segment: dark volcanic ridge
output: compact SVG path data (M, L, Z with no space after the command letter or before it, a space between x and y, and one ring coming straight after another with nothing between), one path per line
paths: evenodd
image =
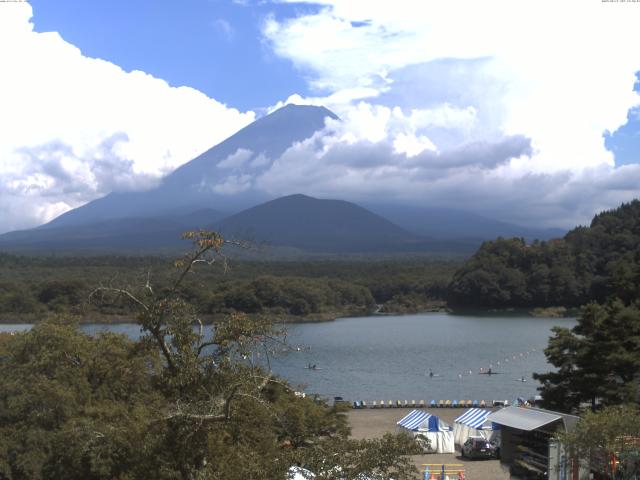
M153 253L185 249L185 243L179 239L181 232L198 228L216 229L229 236L279 248L307 252L345 253L392 252L434 252L471 253L485 240L499 236L547 239L564 233L560 231L537 230L488 219L463 211L425 207L398 206L381 204L360 206L343 200L318 199L299 194L274 199L265 192L250 188L232 194L222 188L230 175L259 174L293 144L308 138L324 127L327 118L339 119L324 107L288 105L254 122L171 173L156 188L146 191L113 193L70 211L37 228L0 235L0 250L38 254Z

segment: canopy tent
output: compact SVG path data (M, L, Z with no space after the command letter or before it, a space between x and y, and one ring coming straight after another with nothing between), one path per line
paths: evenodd
M316 475L310 471L304 468L297 466L292 466L288 469L286 480L312 480L316 478Z
M455 444L462 446L469 437L481 437L491 441L499 441L499 425L494 423L487 419L491 411L484 409L472 408L454 420L454 438Z
M304 468L297 466L291 466L287 473L286 480L315 480L317 476L312 472ZM339 475L343 470L338 466L336 466L329 470L328 474L331 474L331 479L335 475ZM359 474L356 478L359 480L374 480L374 479L363 474Z
M420 410L414 410L397 422L398 427L410 432L417 437L424 437L429 440L429 446L428 451L432 453L455 453L453 432L449 426L445 423L440 421L439 417Z
M558 422L562 422L565 431L571 431L580 418L576 416L532 407L517 407L513 406L504 408L492 413L487 419L502 426L506 426L522 430L529 431L535 430L544 426Z

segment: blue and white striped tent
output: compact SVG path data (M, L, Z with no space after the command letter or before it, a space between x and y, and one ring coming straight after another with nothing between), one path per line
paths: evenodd
M480 436L489 440L494 440L496 436L496 431L499 430L499 425L487 420L487 418L491 412L490 410L477 408L472 408L454 420L454 436L456 444L461 445L470 437L475 436Z
M414 410L397 422L398 427L408 430L415 435L426 437L429 441L429 452L446 453L452 453L455 451L453 437L453 433L451 427L445 423L440 421L439 417L420 410Z
M455 423L459 423L475 428L482 428L487 422L486 420L491 411L485 409L475 408L470 409L462 415L455 419Z
M439 418L424 411L416 410L412 410L410 413L397 422L397 425L412 431L440 431Z

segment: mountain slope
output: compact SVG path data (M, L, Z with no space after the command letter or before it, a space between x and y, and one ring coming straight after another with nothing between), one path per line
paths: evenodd
M187 248L188 244L180 239L182 232L203 227L222 217L222 213L209 209L205 209L192 212L154 217L132 217L113 219L79 225L66 225L11 232L0 236L0 250L24 253L47 253L82 254L123 253L148 254Z
M530 238L534 236L524 228L480 218L464 212L413 207L375 206L373 213L353 204L337 200L318 200L298 195L269 202L274 196L257 188L254 179L269 168L272 162L294 143L309 138L324 127L327 118L338 119L333 113L322 107L288 105L258 120L171 173L154 189L139 192L113 193L62 215L47 224L31 230L0 235L0 249L32 252L141 251L174 248L182 244L176 240L181 231L204 225L198 220L205 217L205 225L219 227L226 231L274 244L314 251L343 252L395 251L400 252L472 252L483 240L500 235ZM213 223L236 212L241 212L218 224ZM204 209L211 212L209 216L193 214Z
M116 218L161 216L170 211L192 211L202 208L212 208L219 211L233 212L269 199L265 193L237 184L237 191L230 194L229 178L240 178L247 173L258 174L267 167L269 162L278 157L293 143L309 137L324 127L325 118L338 118L325 107L288 105L254 122L219 144L180 167L166 177L158 187L147 191L112 193L66 213L51 221L46 227L79 225Z
M420 207L389 205L364 205L370 210L388 219L411 233L439 239L476 239L480 241L493 239L501 236L507 238L516 237L531 241L536 239L545 240L562 237L567 231L559 229L536 229L491 219L469 212L454 209L435 207Z
M294 247L308 251L323 252L369 252L384 251L388 252L417 251L450 251L461 248L454 243L433 242L410 233L387 220L355 204L340 200L326 200L298 194L276 199L241 212L216 223L212 227L226 235L240 239L248 239L257 243L266 242L273 245Z

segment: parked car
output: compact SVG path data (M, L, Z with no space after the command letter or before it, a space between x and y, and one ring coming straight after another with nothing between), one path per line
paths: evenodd
M477 458L483 458L488 459L493 458L497 458L497 453L495 445L494 445L487 440L481 437L470 437L465 442L462 447L461 453L463 458L468 458L472 459Z

